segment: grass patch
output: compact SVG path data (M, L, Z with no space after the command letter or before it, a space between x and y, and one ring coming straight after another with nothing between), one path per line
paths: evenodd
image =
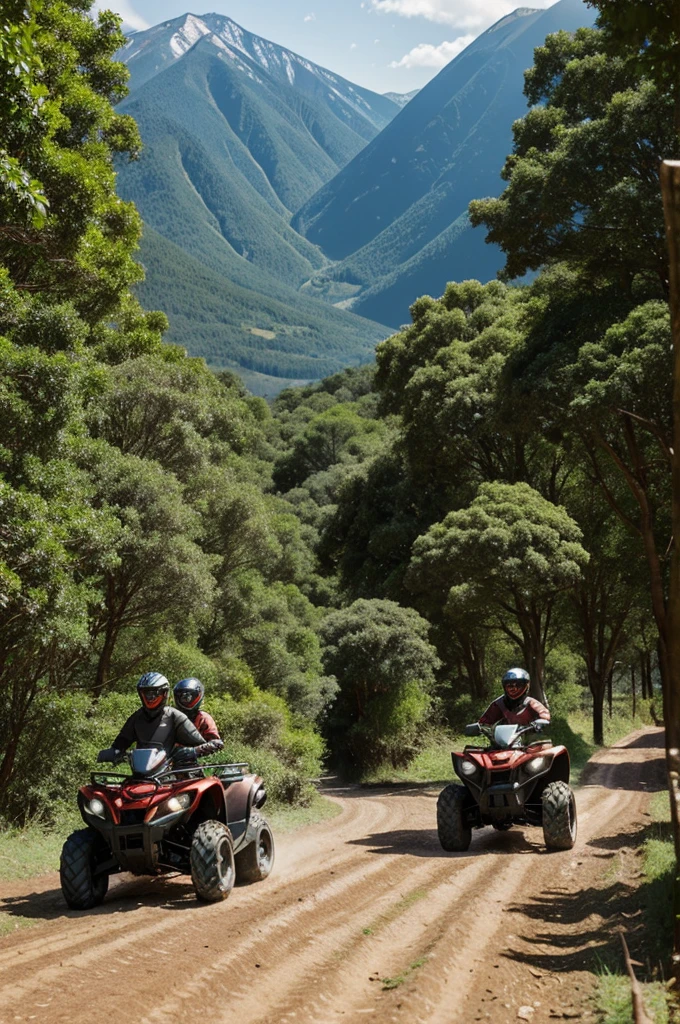
M644 878L637 894L642 914L644 942L643 955L638 952L633 954L634 959L645 960L646 968L637 967L636 971L643 985L644 998L648 1014L656 1024L666 1024L670 1019L667 990L663 981L653 980L654 976L664 976L664 965L668 958L672 946L673 912L672 886L675 861L670 826L669 794L665 791L654 793L650 801L651 822L644 841L642 867ZM604 966L599 978L595 998L599 1024L633 1024L632 1005L629 978Z
M428 890L420 888L408 893L385 911L368 926L361 930L364 935L372 935L381 928L395 920L403 913L416 903L425 898L428 894Z
M293 806L278 804L266 807L265 814L275 832L284 833L289 833L303 827L334 818L341 813L342 809L340 805L316 792L308 806Z
M397 988L404 983L411 974L425 964L429 959L426 955L412 962L405 971L394 977L382 979L382 985L384 991Z
M27 878L57 870L59 865L59 858L65 835L58 831L46 831L37 824L20 830L12 829L0 832L0 881L9 881Z
M596 996L596 1007L598 1014L598 1024L633 1024L632 1002L629 978L606 971L600 976ZM669 1013L665 987L661 982L644 984L644 998L646 1009L654 1024L669 1024Z
M384 764L364 774L361 779L362 783L372 785L403 783L449 782L453 776L451 752L462 748L466 741L463 737L442 731L431 734L423 748L406 767L396 769L389 764Z
M4 937L17 931L32 927L40 923L40 918L28 918L4 913L0 913L0 937Z

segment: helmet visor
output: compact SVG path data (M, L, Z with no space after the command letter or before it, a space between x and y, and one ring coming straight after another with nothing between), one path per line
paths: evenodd
M503 684L505 692L512 700L517 699L527 692L528 688L528 683L524 680L509 680Z
M176 704L181 707L187 709L193 708L201 699L201 692L196 690L183 689L176 692L175 697Z
M159 707L167 697L168 693L168 688L164 687L143 687L139 689L141 701L147 709L154 709Z

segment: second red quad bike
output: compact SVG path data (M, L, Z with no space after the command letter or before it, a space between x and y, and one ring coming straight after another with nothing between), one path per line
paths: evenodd
M190 874L198 899L214 902L227 897L235 882L256 882L267 877L274 863L274 841L270 828L260 812L267 796L261 777L248 773L246 764L197 765L193 752L183 748L168 755L162 748L135 749L126 755L132 773L128 775L104 771L93 772L90 782L79 790L78 805L87 827L71 833L62 849L60 871L62 892L69 907L83 911L102 903L108 888L110 874L125 871L138 875L157 875L176 872ZM194 763L186 763L191 754Z
M489 825L502 832L516 824L542 827L545 844L551 850L570 850L576 841L577 819L574 794L569 785L570 769L569 754L563 745L554 745L550 739L535 738L527 743L523 740L527 733L540 731L549 723L536 722L529 726L507 725L483 726L477 723L467 726L465 731L468 736L486 736L490 742L489 747L466 746L463 753L452 753L453 767L464 785L449 785L439 795L437 807L437 824L440 844L447 851L466 851L470 845L472 829Z

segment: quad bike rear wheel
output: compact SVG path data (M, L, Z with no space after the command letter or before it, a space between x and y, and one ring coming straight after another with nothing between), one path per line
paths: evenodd
M251 817L250 827L254 829L255 834L253 840L242 850L235 855L237 882L247 884L264 880L270 873L274 864L275 854L274 840L270 827L264 818L258 814Z
M101 904L108 890L109 876L106 872L95 874L97 860L97 851L102 841L95 829L85 828L73 832L66 840L62 849L60 863L60 877L62 892L68 907L77 910L87 910Z
M542 811L544 842L549 849L562 850L572 849L576 840L577 830L577 817L574 793L566 782L557 781L547 785L542 794Z
M194 833L190 851L190 866L192 880L197 897L201 900L209 902L216 902L226 899L234 885L235 877L234 857L232 836L226 825L216 820L210 820L200 824Z
M440 792L437 804L437 827L439 840L443 849L449 852L463 852L469 848L471 840L471 828L466 824L464 814L464 804L466 797L466 790L460 785L449 785Z

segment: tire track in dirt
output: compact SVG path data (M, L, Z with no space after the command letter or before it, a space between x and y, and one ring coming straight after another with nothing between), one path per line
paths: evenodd
M559 987L556 970L537 978L530 965L559 956L559 922L550 921L551 902L577 889L584 875L603 870L603 856L591 842L636 828L647 802L644 770L651 777L662 752L649 744L658 743L659 731L646 730L599 754L590 767L578 796L580 835L574 851L546 854L539 829L475 832L470 852L459 856L442 853L433 821L438 790L417 787L382 790L337 789L332 794L344 808L339 817L281 838L274 875L261 885L235 889L225 904L198 906L186 878L166 881L119 880L102 908L82 915L62 911L53 876L41 883L44 892L29 893L30 883L16 883L0 892L0 911L35 917L41 924L0 940L0 1022L34 1020L50 1024L90 1022L94 1016L123 1015L129 1024L152 1024L198 1012L214 1024L238 1019L240 1024L335 1024L365 1020L465 1024L492 1016L496 1024L515 1021L522 992L539 993L531 1024L544 1024ZM548 907L537 932L534 898ZM394 989L383 990L382 978L393 978Z

